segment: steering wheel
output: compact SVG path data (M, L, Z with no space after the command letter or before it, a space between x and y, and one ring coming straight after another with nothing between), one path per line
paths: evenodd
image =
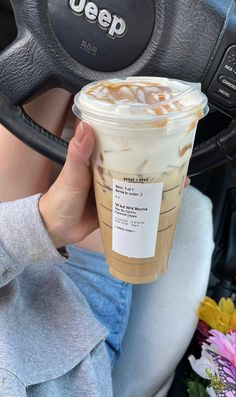
M190 175L198 173L236 157L236 62L236 0L91 0L11 0L15 16L18 33L17 37L0 55L0 122L24 142L39 152L59 163L64 163L67 150L67 143L44 129L27 116L22 107L25 102L43 91L53 87L62 87L74 94L86 83L96 80L113 77L124 77L134 75L153 75L201 82L203 90L208 95L210 106L233 118L230 124L224 131L194 148L189 170Z

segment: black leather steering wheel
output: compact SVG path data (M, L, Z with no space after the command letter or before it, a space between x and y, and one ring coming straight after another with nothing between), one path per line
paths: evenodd
M210 105L230 116L233 120L227 129L209 140L195 147L190 165L189 175L198 173L236 157L236 123L234 119L236 115L236 4L234 0L76 0L11 0L15 16L18 32L17 38L0 55L0 122L23 141L36 150L59 163L64 163L68 144L55 136L38 125L23 112L22 105L34 96L51 87L62 87L73 93L79 91L84 84L96 80L112 77L124 77L130 75L155 75L202 82L203 89L208 96Z

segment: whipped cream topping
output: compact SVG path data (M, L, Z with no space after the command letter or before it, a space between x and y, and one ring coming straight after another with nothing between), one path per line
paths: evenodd
M109 119L114 118L132 118L130 119L151 118L173 116L178 117L187 112L199 112L199 118L201 117L201 113L207 102L205 95L201 91L201 83L192 83L164 78L152 77L132 77L123 80L117 79L104 80L87 85L81 91L75 98L75 107L83 112L84 109L87 112L91 111L97 115L107 115Z
M177 174L171 171L179 169L188 162L193 148L194 138L198 120L206 114L208 109L206 96L201 92L201 85L197 83L192 83L164 78L142 77L133 77L122 80L118 79L105 80L86 85L75 97L73 110L75 114L91 125L96 135L97 145L95 163L100 167L113 171L138 175L153 174L157 176L166 173L173 175Z

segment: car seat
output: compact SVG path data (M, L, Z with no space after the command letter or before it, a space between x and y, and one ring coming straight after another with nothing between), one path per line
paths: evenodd
M209 278L212 254L214 246L213 239L212 204L208 197L195 188L190 186L185 190L177 228L175 240L169 263L169 269L155 282L148 285L134 285L131 315L123 342L122 353L118 359L113 372L114 392L114 397L166 397L174 377L175 370L189 345L195 331L198 319L196 313L197 307L206 294Z

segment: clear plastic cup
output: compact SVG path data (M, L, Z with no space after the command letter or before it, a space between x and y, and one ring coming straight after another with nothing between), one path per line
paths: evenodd
M120 280L131 283L140 284L152 282L167 268L170 251L172 247L185 180L191 155L198 121L208 113L207 97L201 92L201 84L164 78L144 77L133 77L122 80L118 79L104 80L87 85L75 96L73 108L74 113L92 126L96 136L97 144L93 162L95 195L105 254L111 273Z

